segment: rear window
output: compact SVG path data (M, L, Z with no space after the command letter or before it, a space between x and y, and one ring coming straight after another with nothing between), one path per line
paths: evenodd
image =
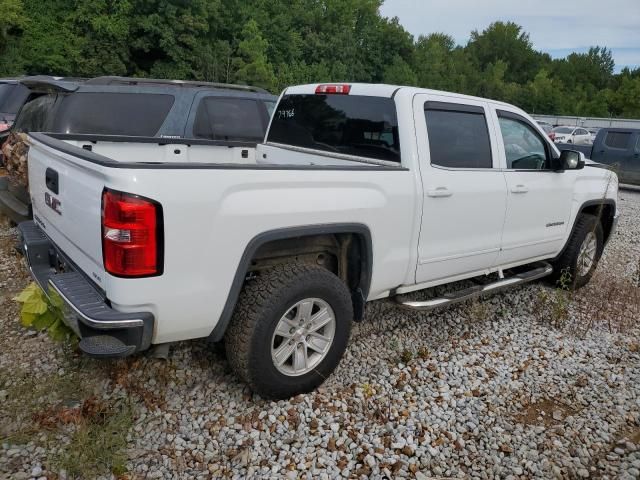
M614 148L622 149L626 149L630 140L631 136L631 132L615 132L611 131L607 132L604 143L609 147Z
M401 159L395 103L393 99L377 97L341 95L284 95L276 108L267 141L335 153L351 155L395 162L399 163Z
M4 113L9 114L16 114L20 109L29 96L29 92L28 88L20 84L0 84L0 114Z
M227 141L244 141L259 142L263 140L265 134L268 118L267 108L260 102L253 99L222 97L206 97L201 101L197 111L193 132L196 138Z
M53 128L53 132L62 133L135 136L153 137L157 135L174 102L174 96L165 94L94 93L82 92L72 94L65 98L57 113Z

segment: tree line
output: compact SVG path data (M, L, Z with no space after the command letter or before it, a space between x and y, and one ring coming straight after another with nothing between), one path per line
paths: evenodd
M547 54L534 49L528 34L516 23L495 22L482 31L472 31L467 45L457 45L452 37L443 33L434 33L414 39L400 24L397 18L388 19L380 15L380 0L1 0L0 9L3 19L0 29L0 76L35 74L89 77L103 75L123 75L253 84L277 93L287 85L314 82L381 82L426 87L486 97L513 103L532 113L590 116L640 118L640 69L624 69L616 75L611 50L596 45L586 53L572 53L565 58L553 59Z

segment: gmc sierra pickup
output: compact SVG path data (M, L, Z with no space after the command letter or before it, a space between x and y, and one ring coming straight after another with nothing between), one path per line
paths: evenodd
M68 309L67 321L81 338L79 346L87 354L100 357L126 356L161 343L205 337L224 343L233 370L256 391L267 397L283 398L315 388L333 371L347 347L352 321L362 319L366 301L393 296L402 308L428 310L566 271L577 288L588 282L616 223L617 176L606 169L585 167L582 153L558 150L532 118L516 107L490 100L418 88L359 84L324 84L288 87L280 97L265 138L252 162L210 156L206 146L175 138L162 145L99 137L84 149L87 140L32 132L28 171L35 221L20 224L22 243L32 274L48 295L59 296ZM408 300L403 294L478 276L475 286L425 301Z

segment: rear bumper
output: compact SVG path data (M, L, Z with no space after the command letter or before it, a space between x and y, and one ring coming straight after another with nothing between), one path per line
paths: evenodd
M19 224L20 245L27 261L31 275L54 305L62 307L65 322L81 339L79 346L82 351L93 357L123 357L146 349L150 346L154 324L154 316L149 312L124 313L112 309L104 295L80 272L74 266L32 220Z

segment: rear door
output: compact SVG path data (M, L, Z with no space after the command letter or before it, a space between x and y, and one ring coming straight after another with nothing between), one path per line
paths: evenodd
M417 283L436 282L441 279L484 272L494 266L499 252L503 225L505 217L507 196L504 176L499 168L497 146L495 133L488 122L487 106L484 102L437 95L417 95L414 100L414 110L420 166L423 184L423 216L418 248Z
M494 110L494 121L498 125L497 129L501 137L500 148L504 161L503 173L508 191L508 201L501 248L498 263L502 266L530 261L551 256L559 252L562 247L568 226L572 203L574 186L579 171L573 170L562 172L553 171L552 163L555 153L546 137L531 121L520 114L517 110L505 106Z

